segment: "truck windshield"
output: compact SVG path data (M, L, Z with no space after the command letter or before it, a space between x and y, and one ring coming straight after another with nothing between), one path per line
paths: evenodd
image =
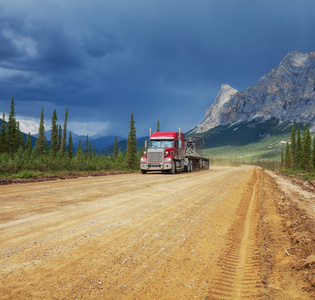
M175 140L151 140L150 143L150 147L157 148L157 147L161 147L168 148L173 147L174 141Z

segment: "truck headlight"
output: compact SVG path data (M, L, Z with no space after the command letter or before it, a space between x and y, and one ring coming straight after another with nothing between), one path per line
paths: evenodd
M141 162L146 162L147 160L147 158L145 157L141 157L141 161L140 159Z
M172 157L167 157L167 159L166 157L164 161L167 162L171 162L172 161Z

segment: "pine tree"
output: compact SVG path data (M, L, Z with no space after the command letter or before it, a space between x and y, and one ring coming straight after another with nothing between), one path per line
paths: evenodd
M16 120L15 115L15 105L14 100L12 97L10 111L9 115L9 119L7 125L7 143L8 151L10 154L14 153L18 150L19 144L19 133L18 135Z
M97 156L96 155L96 149L94 144L93 149L93 157Z
M65 114L64 124L62 140L61 145L61 152L64 153L66 152L67 145L66 145L67 129L68 112L68 108L67 107Z
M303 146L303 169L309 171L310 171L312 166L311 159L311 143L312 145L311 139L310 130L308 126L305 131L305 134Z
M287 143L285 154L285 168L287 169L291 168L291 157L290 153L291 155L290 146L288 142Z
M1 128L0 137L0 154L2 153L6 153L8 151L7 142L6 123L5 125L5 114L3 113Z
M36 140L35 149L35 153L40 155L45 154L46 154L48 149L48 145L46 137L46 133L44 123L44 109L42 108L40 120L39 129L39 133Z
M307 128L305 124L303 126L303 146L304 144L304 143L306 135Z
M92 149L91 140L89 143L88 154L88 158L92 158Z
M156 132L160 132L160 123L158 119L157 124L157 128Z
M295 126L293 123L291 131L290 145L290 149L291 153L290 152L291 160L291 165L294 170L296 167L296 147L295 130Z
M29 157L32 153L32 145L31 138L31 134L29 133L27 137L26 145L25 147L26 155Z
M25 150L25 141L23 133L21 132L19 126L19 122L16 122L16 130L18 138L18 142L17 140L18 145L18 149Z
M115 136L114 149L113 155L115 159L118 157L118 145L117 136Z
M51 121L51 130L50 147L50 153L54 156L57 154L58 150L58 131L57 116L56 109L54 109Z
M69 144L68 148L69 158L72 159L73 157L73 141L71 132L70 131L69 138Z
M131 114L130 127L129 125L130 131L128 136L127 145L127 150L126 159L127 167L130 169L135 169L136 165L137 154L137 150L136 131L134 117L133 113Z
M61 124L59 124L58 129L58 151L62 150L61 149L62 134L62 128Z
M297 140L296 147L296 160L297 168L300 168L302 166L303 162L303 158L302 151L303 147L302 143L301 136L300 126L298 126Z
M281 159L280 168L283 169L284 169L285 165L284 153L284 149L282 147L281 152Z
M81 139L79 139L78 147L77 147L75 156L78 157L82 157L83 156L83 152L81 144Z
M88 151L89 143L88 134L86 138L85 153L86 158L88 155Z

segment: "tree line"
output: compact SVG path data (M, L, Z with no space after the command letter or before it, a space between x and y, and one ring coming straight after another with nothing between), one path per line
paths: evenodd
M300 125L296 128L293 123L291 130L290 141L287 143L285 151L282 149L281 160L281 167L287 169L297 170L301 170L311 172L315 170L315 135L313 141L310 132L310 128L307 126L303 126L303 132L301 133Z
M3 114L0 135L0 175L10 175L22 172L26 175L33 176L35 172L54 172L93 171L124 170L136 170L142 153L137 149L136 132L135 123L133 114L131 114L130 127L130 131L128 136L127 151L121 152L118 146L117 137L115 137L114 152L111 156L97 155L94 146L93 151L87 134L85 152L82 148L81 139L76 150L73 147L73 141L71 133L67 134L68 109L66 109L64 120L63 127L59 124L56 110L54 109L51 119L51 131L49 140L47 139L44 121L44 108L41 111L38 134L36 138L35 146L33 147L30 133L29 132L25 141L24 136L19 127L19 123L16 119L15 106L14 100L12 97L8 120L7 123L5 114Z

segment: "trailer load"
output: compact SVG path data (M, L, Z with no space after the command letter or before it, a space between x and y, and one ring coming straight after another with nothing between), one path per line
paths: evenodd
M158 171L167 172L173 174L179 171L191 172L196 169L209 169L209 158L202 157L203 141L202 137L193 137L186 140L184 135L179 129L179 132L155 132L150 135L149 142L145 145L146 150L144 155L140 158L140 168L142 173L145 174L149 171Z

